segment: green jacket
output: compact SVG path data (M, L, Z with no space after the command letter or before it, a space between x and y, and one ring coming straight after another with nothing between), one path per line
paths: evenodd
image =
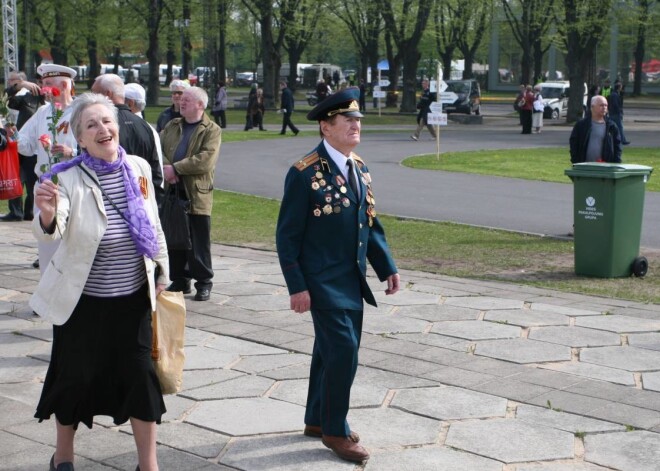
M201 122L191 136L186 156L176 163L171 163L182 134L182 122L184 118L176 118L169 122L160 134L164 165L173 165L176 172L183 181L187 195L191 203L191 214L211 216L213 197L213 184L215 167L218 159L221 143L221 128L209 119L205 112ZM166 183L165 192L169 190L169 184Z

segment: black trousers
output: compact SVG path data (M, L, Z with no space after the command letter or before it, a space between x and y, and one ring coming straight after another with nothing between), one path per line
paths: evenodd
M170 273L170 277L173 282L187 283L192 279L196 280L195 285L195 289L212 288L212 281L214 273L212 267L210 232L211 228L210 216L196 215L190 214L189 219L192 246L192 250L169 250Z
M522 134L531 134L532 128L532 110L522 110L521 112L522 128Z
M292 123L291 118L291 114L293 113L288 112L287 113L283 113L283 117L282 128L281 133L284 134L286 133L287 126L295 133L299 132L298 128Z

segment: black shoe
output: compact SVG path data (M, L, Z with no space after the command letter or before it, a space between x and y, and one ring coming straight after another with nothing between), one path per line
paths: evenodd
M2 216L0 216L0 221L7 222L23 221L23 218L18 216L11 213L9 213Z
M200 288L202 289L198 289L194 297L195 302L196 301L208 301L210 298L210 289L208 288Z
M35 260L32 264L32 267L36 269L40 268L40 266L39 259Z
M631 144L631 141L626 141L622 142L623 145L627 145Z
M286 132L280 132L279 135L286 135Z
M23 218L24 221L32 221L33 219L33 215L29 214L31 215L25 215Z
M268 130L264 128L260 128L259 131L266 131Z
M51 458L50 462L49 471L74 471L74 467L72 462L67 462L61 463L56 467L55 468L54 461L54 454Z
M167 291L176 292L183 292L183 294L189 294L192 292L191 285L190 281L173 281L166 289Z
M297 131L294 131L294 136L297 136L299 134L299 130L295 130Z

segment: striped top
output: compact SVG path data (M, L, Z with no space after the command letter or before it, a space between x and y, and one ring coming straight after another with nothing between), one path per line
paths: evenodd
M127 223L108 200L103 197L108 226L101 240L88 278L83 290L83 294L100 297L113 297L129 295L137 291L141 286L147 282L145 266L143 256L138 253L131 237ZM97 175L101 186L122 212L126 211L128 205L124 185L122 167L108 174Z

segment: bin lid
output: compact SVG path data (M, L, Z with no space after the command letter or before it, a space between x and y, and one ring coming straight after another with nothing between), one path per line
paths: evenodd
M644 175L648 176L652 173L653 168L648 166L635 164L612 163L596 162L575 163L571 169L566 169L564 173L570 177L576 176L598 178L604 178L617 179L632 176Z

